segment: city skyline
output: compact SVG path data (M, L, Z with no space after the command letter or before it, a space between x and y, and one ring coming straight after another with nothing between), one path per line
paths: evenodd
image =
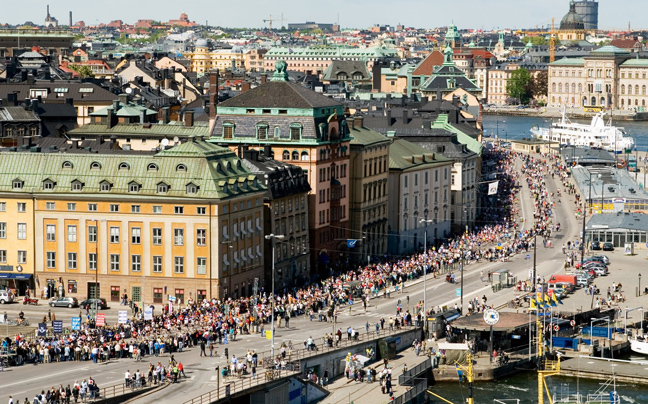
M63 25L68 25L69 11L73 11L73 23L84 21L86 25L95 25L119 19L130 25L141 19L152 19L164 22L178 17L183 12L188 14L190 20L204 25L207 21L211 26L263 28L268 26L263 21L271 16L277 20L272 26L277 27L282 25L277 19L284 18L283 24L313 21L325 23L335 23L338 19L342 28L367 28L374 24L395 25L399 24L421 28L433 28L447 25L453 22L461 29L503 29L532 28L549 26L553 16L557 25L570 8L567 0L549 0L529 6L514 0L498 0L486 8L482 0L464 0L459 11L448 5L439 7L425 0L402 0L394 11L393 2L378 0L347 3L341 0L332 0L324 10L314 11L313 1L301 1L287 0L277 6L270 6L266 0L251 0L246 3L246 14L235 11L219 13L219 4L205 0L195 0L190 3L181 5L171 0L158 0L155 7L151 7L150 3L113 0L113 6L108 8L101 7L89 8L86 2L79 0L68 0L56 2L41 0L24 0L20 8L6 8L1 23L20 24L30 21L41 25L46 15L46 6L50 3L50 13ZM639 0L626 0L623 7L616 7L610 2L599 2L599 29L626 30L629 22L633 30L642 28L638 13L629 16L627 11L640 6ZM503 13L502 10L516 10L515 13Z

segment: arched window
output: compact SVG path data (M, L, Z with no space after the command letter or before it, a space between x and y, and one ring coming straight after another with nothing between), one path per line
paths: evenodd
M101 169L101 165L100 163L95 161L91 163L90 167L91 171L93 169Z
M642 88L642 95L646 95L646 85L643 85Z
M279 138L281 134L281 130L277 125L274 129L274 136L275 138Z
M158 171L158 167L157 164L153 163L149 163L151 164L148 164L147 169L149 171Z
M282 154L283 161L284 160L289 160L290 158L290 152L288 150L284 150Z
M606 100L605 97L601 97L600 101L600 105L603 106L607 105L606 104Z
M645 107L646 105L646 100L644 100L646 99L642 100L642 107Z
M628 95L632 95L633 93L632 89L632 85L628 85Z
M176 171L182 171L186 172L187 170L187 169L186 165L185 165L181 163L176 166Z
M295 150L295 151L292 152L292 160L299 160L299 152Z
M552 83L552 92L556 92L556 83L554 83L556 82Z
M621 85L621 94L624 95L625 93L625 85Z
M62 165L62 168L65 169L73 169L73 163L69 161L64 161Z
M591 105L594 106L596 105L596 99L593 95L593 97L591 97Z
M625 100L623 99L621 99L621 107L623 108L625 104Z
M638 106L638 99L635 99L635 106Z
M576 93L576 83L572 83L572 93Z
M309 159L309 155L307 151L302 151L301 154L301 161L308 161Z
M118 169L121 170L130 170L130 167L128 163L124 162L123 162L119 164Z
M562 89L563 89L562 83L559 83L558 86L558 92L561 93L562 93Z
M260 140L267 140L268 136L268 124L264 123L257 124L256 131L257 139Z
M635 95L639 95L639 85L635 85Z

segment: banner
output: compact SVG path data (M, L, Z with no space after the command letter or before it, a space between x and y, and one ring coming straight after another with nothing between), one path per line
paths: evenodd
M81 328L81 317L72 317L71 322L71 330L80 330Z
M128 321L128 313L125 309L124 311L119 311L118 314L118 323L121 324L126 324Z
M146 307L144 310L144 320L153 320L153 309L150 307Z
M47 324L45 323L39 323L38 326L38 336L43 337L45 337L47 334Z
M358 241L357 239L347 239L347 247L350 248L354 248L356 245Z
M488 186L488 195L494 195L498 193L498 185L499 181L494 181L496 182L489 183Z
M63 321L61 320L56 320L52 322L53 324L53 330L54 334L62 334L63 332Z
M266 330L265 333L266 335L266 339L271 340L272 338L272 331L270 330Z
M96 316L96 326L98 326L100 327L105 325L105 314L101 313L98 313Z

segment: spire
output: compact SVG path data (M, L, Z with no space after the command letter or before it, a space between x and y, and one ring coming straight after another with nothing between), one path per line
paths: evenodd
M50 19L50 15L49 4L47 6L47 19Z

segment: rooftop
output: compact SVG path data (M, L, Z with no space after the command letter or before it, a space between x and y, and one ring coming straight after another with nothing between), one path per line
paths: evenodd
M643 213L617 212L615 213L594 214L586 224L586 230L613 229L618 229L644 231L644 232L648 231L648 215Z
M615 198L622 198L628 200L643 200L648 199L648 192L644 189L639 187L626 170L609 167L593 167L589 169L582 166L576 166L571 169L572 175L577 184L581 194L587 199L594 201L601 200L602 197L608 201ZM590 186L590 173L592 181Z

